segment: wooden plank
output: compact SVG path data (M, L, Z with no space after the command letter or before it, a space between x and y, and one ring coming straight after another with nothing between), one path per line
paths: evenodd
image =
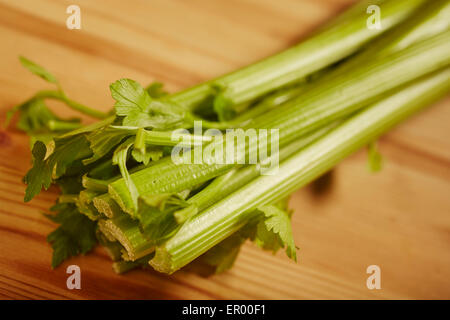
M340 164L334 172L332 190L319 197L308 187L296 193L290 202L295 211L293 222L295 238L300 248L298 264L291 262L280 253L274 256L249 244L245 245L234 268L225 274L205 278L191 272L181 271L170 277L148 270L138 270L122 276L113 273L109 259L100 247L87 256L75 258L54 271L50 269L51 250L44 239L54 226L40 214L54 202L56 190L45 192L28 204L22 203L24 187L20 180L28 168L30 159L28 139L17 130L0 131L0 294L0 299L104 299L121 298L224 299L409 298L450 298L450 198L450 142L448 138L448 122L450 118L450 100L446 99L398 127L381 140L380 146L386 160L384 171L371 175L366 169L365 152L359 152ZM77 0L82 10L82 30L69 30L65 27L66 9L71 1L28 0L14 1L0 0L1 73L0 78L0 120L4 121L5 111L47 85L18 66L17 55L22 54L42 64L55 73L70 96L103 110L108 110L113 103L107 88L110 83L121 77L133 78L142 83L161 80L172 92L245 65L289 46L348 5L352 0L279 0L220 0L163 1ZM82 290L67 290L65 267L70 264L80 265L82 272ZM366 288L366 267L373 264L380 265L382 272L382 289L371 291ZM68 111L54 103L54 110L67 116Z

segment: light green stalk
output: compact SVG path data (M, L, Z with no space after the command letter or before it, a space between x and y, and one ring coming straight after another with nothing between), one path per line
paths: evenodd
M211 104L211 98L218 90L225 90L224 95L232 105L239 105L255 99L275 89L297 81L356 52L366 43L403 21L416 9L426 1L423 0L391 0L387 1L371 1L379 6L382 13L382 30L375 30L367 28L367 5L358 5L345 14L345 18L337 18L336 23L332 23L314 34L297 45L280 53L218 78L169 96L168 99L191 110L195 109L202 104Z
M255 213L255 208L268 204L283 198L326 172L347 156L377 138L386 131L406 118L446 94L450 89L450 67L415 83L353 116L317 142L304 149L282 163L276 175L259 177L227 197L185 223L176 235L170 239L162 246L158 247L154 258L150 261L150 265L158 271L166 273L172 273L190 262L244 226Z
M69 99L62 91L58 90L44 90L46 91L41 91L36 94L32 99L49 99L58 100L64 103L72 109L95 118L104 119L108 117L108 113L103 112L86 106L73 100Z
M247 127L279 129L280 147L331 122L348 115L379 99L383 95L398 87L427 74L445 67L450 64L450 31L444 33L421 42L393 54L369 61L350 73L344 73L329 79L325 76L315 83L301 96L256 119ZM209 180L230 170L235 165L225 164L175 164L169 159L134 173L131 177L140 195L177 192L188 189L195 185ZM124 179L119 179L109 185L109 193L125 212L133 213L133 202L130 196ZM256 152L255 149L247 152Z
M239 169L237 168L217 178L204 189L186 201L195 207L196 211L201 211L212 205L212 204L230 194L255 178L260 175L260 165L250 165ZM278 155L279 161L283 161L290 156L316 140L328 132L337 125L337 123L333 123L320 129L313 133L295 141L280 150ZM189 216L183 215L187 213L192 213L192 210L188 210L184 209L174 214L179 223L183 223ZM275 155L272 155L266 162L271 162Z
M146 238L139 227L139 222L133 219L121 210L107 194L94 198L94 204L99 211L109 218L99 221L100 228L104 234L109 236L111 240L116 240L120 242L125 249L127 259L131 260L135 260L146 255L154 250L154 243ZM212 201L216 201L218 197L224 196L232 192L259 174L257 166L250 166L240 170L234 175L221 184L220 192L217 194L217 181L193 197L188 202L196 206L195 211L189 210L181 210L176 216L180 216L178 222L183 223L187 216L181 216L181 212L185 213L195 213L199 209L201 210L210 205ZM298 150L313 142L330 130L335 125L329 125L288 145L280 150L279 155L280 160L285 159Z

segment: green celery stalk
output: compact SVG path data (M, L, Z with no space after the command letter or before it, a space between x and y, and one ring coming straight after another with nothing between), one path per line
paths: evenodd
M449 30L450 26L450 2L447 0L435 0L431 2L429 0L417 10L412 17L401 24L391 31L395 40L388 43L382 40L384 37L378 38L376 42L378 46L377 50L379 55L386 54L396 50L400 50L412 45L413 44Z
M161 131L147 130L143 129L140 138L145 145L168 146L174 146L179 144L181 142L172 140L173 131ZM185 147L190 147L195 146L206 143L212 141L212 137L208 136L198 135L183 133L179 133L178 136L181 141L189 141ZM138 137L135 139L138 140Z
M102 193L107 192L109 181L107 180L96 179L88 177L86 173L82 178L82 183L83 187L91 191Z
M368 61L350 74L346 72L332 77L323 76L319 81L312 83L310 88L300 96L256 119L245 127L279 129L280 147L335 120L349 115L375 101L385 94L417 78L450 65L450 32L445 32L390 55L384 56ZM178 192L207 181L224 173L235 166L231 164L174 164L170 158L133 173L131 177L140 195ZM118 179L109 185L109 193L125 212L133 214L133 202L130 196L124 179Z
M78 199L76 202L77 207L80 213L82 213L88 217L90 219L95 221L101 218L103 218L102 214L93 206L92 201L94 197L98 195L98 193L88 190L84 190L79 193Z
M68 98L62 91L58 90L59 91L53 90L55 91L49 90L45 90L37 93L32 99L51 99L58 100L63 102L72 109L95 118L104 119L108 117L107 113L94 109L93 109L75 101Z
M367 45L367 47L346 63L328 73L327 77L337 74L341 74L345 72L351 72L361 64L375 57L382 57L397 52L426 39L448 31L450 28L450 3L446 0L436 0L431 3L427 3L421 7L404 22L394 28L384 36L376 39Z
M122 211L107 194L94 198L94 202L98 211L102 213L110 219L100 220L99 225L103 233L109 235L111 240L113 239L119 241L127 252L127 259L134 260L142 257L152 251L154 247L153 243L144 237L139 227L139 222L133 219ZM188 202L195 205L201 210L210 205L212 201L216 201L218 197L222 197L232 192L255 177L259 172L256 166L249 166L240 170L221 185L220 194L217 193L217 182L211 184L204 190L193 197ZM292 154L300 149L313 142L330 130L335 125L329 125L313 133L295 141L280 150L279 157L282 161ZM185 213L196 213L191 210L179 210ZM186 217L179 217L179 223L184 222ZM221 179L221 176L215 180Z
M54 120L49 120L47 124L48 128L52 131L61 131L72 130L80 128L82 125L81 123L77 122L73 122Z
M369 44L369 47L350 61L330 74L342 74L362 63L367 59L384 56L398 51L413 44L415 42L448 30L450 20L448 19L450 6L447 1L435 1L431 5L427 4L421 7L420 11L414 13L410 19L396 27L387 36L380 38ZM254 108L238 117L229 123L230 127L234 127L239 123L244 123L248 128L252 123L251 119L268 111L273 108L273 105L278 105L297 96L307 88L304 82L300 85L280 91L268 96ZM173 145L176 143L170 139L170 133L166 133L150 131L144 131L148 135L146 142L150 144L163 145ZM162 136L159 139L158 135ZM150 134L155 136L154 138Z
M82 127L66 133L58 137L60 138L64 138L72 136L79 134L86 133L93 131L94 131L108 125L112 124L116 118L116 116L110 116L102 120Z
M226 123L227 128L241 127L246 125L254 118L261 115L278 106L298 96L303 93L307 83L303 82L294 86L282 89L268 95L262 100L254 106L245 112L241 113L230 121Z
M103 234L111 240L116 240L123 246L126 251L123 254L123 258L128 261L134 261L151 253L154 251L154 244L149 241L144 237L139 229L139 224L137 221L133 220L126 214L122 213L120 216L110 219L99 220L98 225Z
M123 247L120 243L116 241L112 241L105 236L98 228L96 231L96 236L100 245L102 246L110 257L112 261L119 261L121 260Z
M281 199L323 174L349 155L377 138L386 131L406 118L446 94L450 89L450 67L438 72L416 82L387 98L358 113L316 142L281 163L280 167L276 175L259 177L238 190L198 215L187 221L178 232L162 246L157 247L155 257L150 261L150 265L158 271L170 274L187 264L244 226L255 214L255 208Z
M356 52L366 43L403 21L416 9L426 1L422 0L391 0L387 1L371 1L379 6L383 14L382 21L382 30L368 30L366 23L368 16L366 12L367 4L358 5L345 14L346 19L337 18L335 23L331 24L297 45L280 53L218 78L169 96L167 99L191 110L198 108L202 104L210 104L211 100L218 88L225 89L225 96L232 105L239 105L255 99L277 88L288 85L301 79Z
M259 165L249 165L237 170L233 170L217 178L204 189L187 200L187 202L195 206L198 211L202 211L224 197L230 194L255 178L260 175ZM278 156L281 162L293 154L321 137L337 125L337 123L330 124L308 135L289 144L280 150ZM175 213L178 222L180 223L184 222L187 217L183 216L177 217L177 213Z
M123 212L122 210L116 202L112 199L108 193L106 193L96 197L93 199L93 203L95 207L99 212L103 214L108 218L114 218L120 216Z

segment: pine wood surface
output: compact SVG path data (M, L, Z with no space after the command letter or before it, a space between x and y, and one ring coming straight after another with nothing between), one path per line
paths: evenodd
M28 137L14 129L0 130L0 299L326 299L450 298L450 142L449 138L450 100L445 99L405 122L381 139L380 148L385 158L384 170L376 174L368 173L365 152L361 151L342 162L334 172L332 189L318 197L309 186L297 192L292 199L294 236L300 249L298 263L291 262L281 252L274 256L249 243L245 244L233 269L221 275L203 277L191 272L181 271L169 277L152 271L137 270L124 275L114 275L109 258L100 247L88 255L72 259L55 270L50 269L51 249L44 238L55 226L40 214L51 206L57 194L56 189L44 192L28 204L22 202L25 188L20 180L30 166ZM20 66L17 56L21 54L43 65L57 76L70 97L103 110L109 109L113 103L108 87L111 82L123 77L132 78L144 84L157 80L165 83L167 89L173 92L230 71L288 47L350 4L352 0L126 0L76 0L0 0L0 121L4 120L6 111L47 85ZM81 7L82 30L68 30L65 25L66 7L75 2ZM66 266L78 264L82 272L82 290L66 289ZM368 265L379 265L381 269L381 290L369 290L366 286ZM73 114L56 103L51 106L61 115Z

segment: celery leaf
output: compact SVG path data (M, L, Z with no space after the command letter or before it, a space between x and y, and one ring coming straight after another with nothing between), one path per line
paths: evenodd
M142 152L142 150L136 148L132 150L132 155L134 159L138 162L145 164L143 165L148 165L150 161L156 161L160 159L163 155L163 148L158 146L146 146L144 152Z
M35 196L40 193L42 188L48 189L51 183L51 170L45 160L44 161L47 149L44 143L38 140L34 145L32 150L33 162L33 166L27 173L24 178L24 182L28 185L27 186L25 193L24 201L27 202L31 200Z
M92 153L89 148L89 143L85 135L77 135L66 138L55 138L55 148L51 155L48 157L48 161L49 165L52 170L54 178L58 178L65 174L67 169L73 166L74 162L90 157Z
M19 119L17 123L17 128L26 132L31 137L31 147L36 141L40 141L47 143L51 141L55 137L63 133L78 127L80 126L80 119L77 118L65 119L60 118L53 113L46 105L43 99L33 98L15 107L7 113L6 125L8 125L13 115L17 112L19 112ZM58 123L58 127L54 127L54 123Z
M291 221L289 213L274 205L268 205L257 208L264 214L265 219L258 223L255 239L256 244L261 247L276 252L278 249L286 247L286 253L288 257L296 261L296 247L294 242L291 224Z
M44 68L41 66L33 62L22 56L20 56L19 59L22 65L26 68L31 72L36 75L49 82L54 84L58 84L58 81L54 75L53 75Z
M125 138L134 134L134 132L125 130L121 130L107 126L106 127L92 132L86 136L88 141L89 141L90 147L93 153L92 157L83 160L83 163L86 164L92 163L96 161L106 155L112 150L118 146Z
M52 209L58 211L58 213L54 215L46 215L49 219L61 225L47 236L47 240L51 245L53 249L52 268L56 268L58 266L65 260L73 256L80 254L85 254L93 248L97 242L95 233L96 229L96 223L79 212L73 204L59 204Z
M129 79L121 79L110 85L111 95L116 101L114 107L118 116L124 116L122 125L132 127L145 128L168 129L176 127L192 120L191 115L181 107L167 101L164 102L152 99L147 91L136 81Z
M151 97L157 99L165 96L168 95L168 92L163 89L163 84L159 82L154 82L152 83L146 87L146 90L150 96Z
M178 194L169 194L149 195L141 196L139 200L139 207L138 216L142 233L146 238L153 242L158 243L170 236L177 230L178 224L174 216L174 213L181 208L185 208L189 205L184 199L184 194L180 193Z
M81 135L71 137L67 138L55 138L55 146L53 152L45 159L47 148L42 141L38 141L34 144L32 153L33 155L33 167L27 173L24 178L24 183L28 185L25 194L24 202L29 201L40 192L42 188L48 189L53 179L58 179L64 174L69 167L72 172L77 171L78 173L81 166L75 162L91 155L86 137Z

